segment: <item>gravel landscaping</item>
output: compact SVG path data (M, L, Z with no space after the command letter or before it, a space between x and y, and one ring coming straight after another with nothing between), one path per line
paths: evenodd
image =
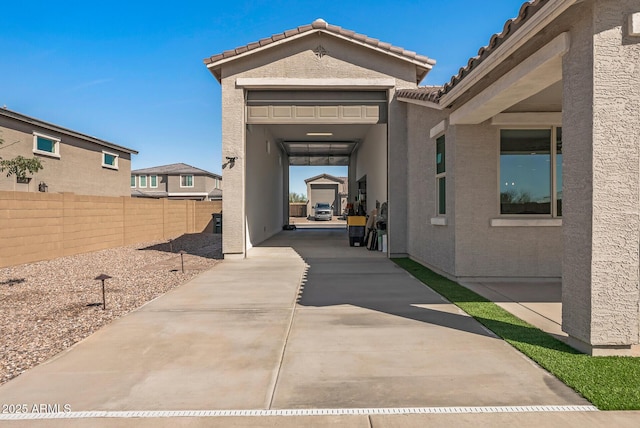
M0 384L4 383L36 365L45 361L96 331L103 326L187 281L222 260L221 235L200 233L185 235L170 242L164 241L149 242L0 269L0 330L2 339L0 345ZM105 273L113 278L106 280L106 310L102 306L102 283L93 278ZM183 272L180 251L185 251Z

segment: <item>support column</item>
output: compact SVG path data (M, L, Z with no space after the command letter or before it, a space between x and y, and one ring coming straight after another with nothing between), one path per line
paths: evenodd
M222 246L224 258L244 257L246 252L245 233L246 218L245 213L245 193L246 135L244 89L236 87L234 77L222 79L222 156L223 168L222 172L224 187L222 203L223 223Z
M387 139L387 188L388 210L387 230L388 236L388 257L407 257L407 215L408 199L407 188L408 184L407 175L407 154L408 150L407 119L407 111L406 104L395 99L393 90L389 90L388 118Z
M640 206L640 37L633 36L631 17L640 12L638 0L593 0L580 4L571 32L571 47L563 62L563 202L563 330L569 334L571 345L594 355L640 355L640 285L639 280Z
M279 154L280 158L280 162L282 166L283 172L283 193L284 197L283 214L283 224L288 226L289 222L289 196L290 190L289 185L290 177L289 179L290 167L289 158L285 152L280 150Z

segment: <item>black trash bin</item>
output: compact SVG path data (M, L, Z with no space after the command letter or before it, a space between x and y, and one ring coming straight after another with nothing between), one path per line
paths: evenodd
M222 213L214 213L212 214L213 218L213 233L219 234L222 233Z

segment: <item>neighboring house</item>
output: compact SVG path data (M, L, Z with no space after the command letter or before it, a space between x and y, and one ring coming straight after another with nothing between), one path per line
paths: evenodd
M245 257L247 250L280 231L287 222L288 169L292 165L349 165L349 198L365 201L367 213L379 202L388 201L388 257L410 257L458 281L528 281L535 295L536 282L562 279L563 329L574 347L593 354L640 354L640 149L640 2L636 0L533 0L523 5L517 18L508 22L444 87L418 87L436 61L320 20L208 58L204 62L222 87L222 156L234 159L234 167L223 170L228 196L222 202L228 219L223 226L224 257ZM485 7L477 2L468 7Z
M317 202L322 202L331 204L334 208L334 215L341 215L346 208L348 197L348 177L337 177L327 174L322 174L306 179L308 200L307 205L307 212L309 216L314 216L313 208Z
M182 163L166 165L136 170L131 171L130 182L130 193L132 197L202 200L222 200L222 176Z
M81 195L112 196L126 196L130 194L127 180L130 175L131 155L139 152L109 142L3 108L0 112L0 138L4 143L0 145L0 158L10 159L20 156L28 158L37 157L42 161L43 169L28 177L25 182L17 182L16 176L6 177L6 172L0 175L0 190L38 192L36 191L61 192L71 192Z

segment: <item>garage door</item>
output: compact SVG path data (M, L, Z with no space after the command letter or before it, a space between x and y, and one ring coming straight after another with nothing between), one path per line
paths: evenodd
M331 184L319 184L315 185L311 185L310 206L312 209L315 204L319 202L328 203L334 205L334 214L338 216L340 207L337 198L337 185ZM309 213L309 214L313 215L313 212Z

